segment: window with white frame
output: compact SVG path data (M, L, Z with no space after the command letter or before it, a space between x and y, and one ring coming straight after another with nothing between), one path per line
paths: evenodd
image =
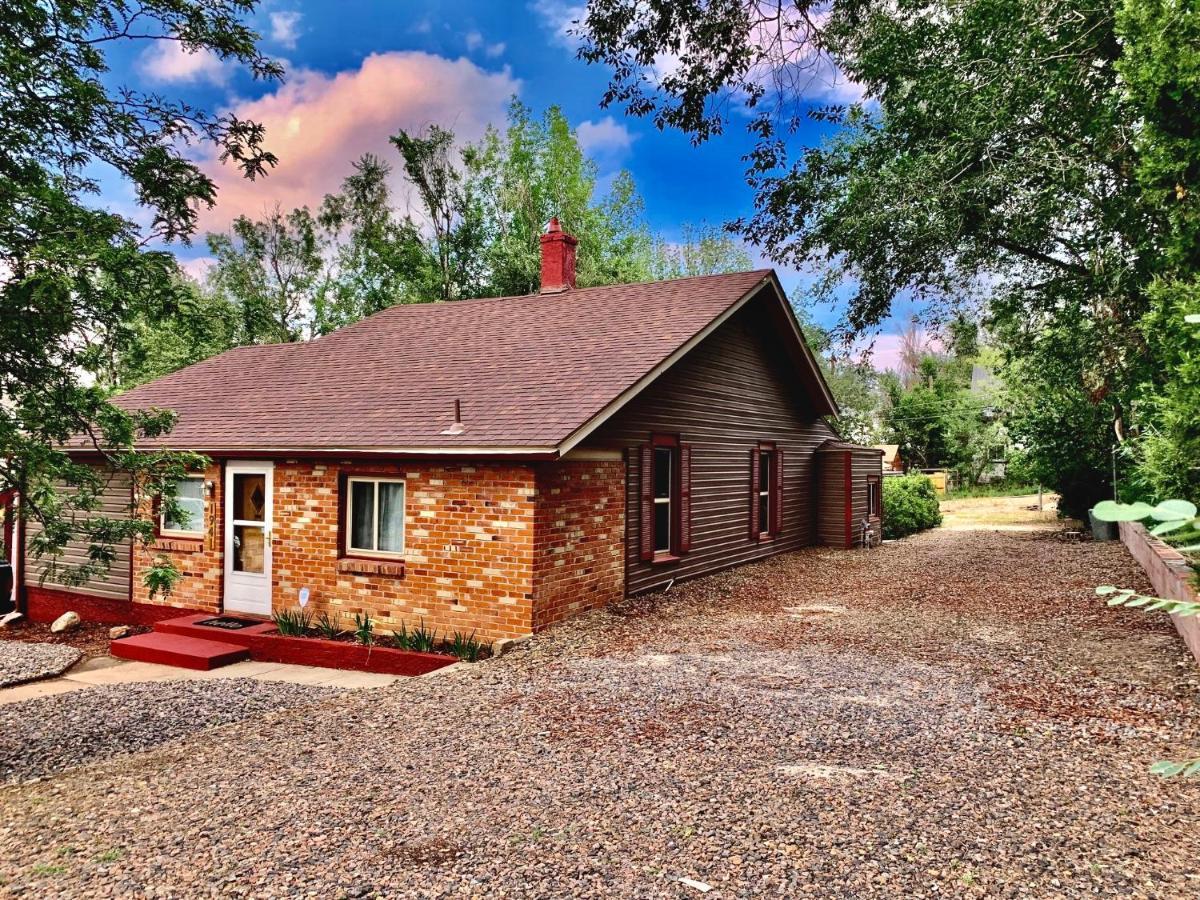
M676 478L674 470L677 448L670 446L656 446L654 450L653 467L654 498L654 553L671 553L675 537L673 533L675 489Z
M188 476L176 482L175 510L168 510L164 505L160 512L159 531L161 535L169 537L202 538L204 534L204 496L205 482L203 476Z
M363 477L347 478L347 502L346 553L393 556L402 554L404 550L405 484L402 479Z

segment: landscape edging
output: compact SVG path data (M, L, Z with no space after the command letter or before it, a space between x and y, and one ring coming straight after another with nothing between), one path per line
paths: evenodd
M1148 532L1144 526L1137 522L1120 522L1119 527L1121 540L1145 572L1150 580L1156 595L1166 598L1196 603L1199 598L1193 585L1194 571L1182 554ZM1172 619L1178 632L1196 660L1200 664L1200 617L1171 615Z

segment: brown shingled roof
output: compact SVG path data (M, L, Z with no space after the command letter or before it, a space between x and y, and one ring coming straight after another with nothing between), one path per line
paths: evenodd
M177 411L178 423L166 437L142 442L139 446L215 451L260 450L424 450L442 452L555 451L763 284L779 285L769 270L666 281L571 290L561 293L396 306L310 343L240 347L127 392L115 401L125 408L161 407ZM459 434L446 434L458 398L465 427Z

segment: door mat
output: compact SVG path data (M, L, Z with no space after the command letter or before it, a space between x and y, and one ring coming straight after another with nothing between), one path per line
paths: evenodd
M195 625L217 628L227 630L239 630L257 625L264 624L262 621L236 618L237 617L222 616L194 622Z

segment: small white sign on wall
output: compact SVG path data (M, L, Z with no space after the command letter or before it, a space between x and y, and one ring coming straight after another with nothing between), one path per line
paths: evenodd
M299 604L302 608L306 606L309 600L310 595L310 591L308 587L304 587L300 589L298 597Z

